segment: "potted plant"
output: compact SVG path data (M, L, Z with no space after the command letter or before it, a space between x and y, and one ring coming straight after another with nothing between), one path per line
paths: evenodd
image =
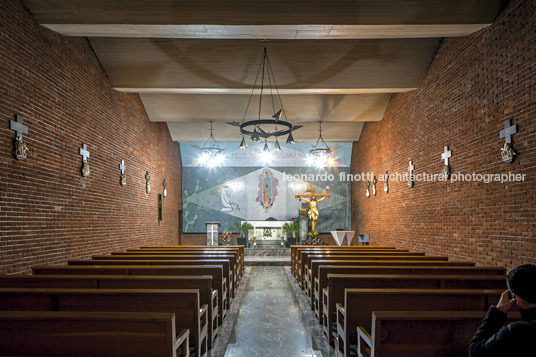
M293 245L296 244L297 237L299 234L300 230L300 226L298 222L294 221L294 219L293 218L291 223L285 223L282 228L284 233L285 233L287 240L287 246Z
M255 228L251 224L247 222L243 222L242 224L239 222L234 222L235 229L236 228L241 236L237 239L237 244L242 245L246 245L247 241L248 233L249 230Z

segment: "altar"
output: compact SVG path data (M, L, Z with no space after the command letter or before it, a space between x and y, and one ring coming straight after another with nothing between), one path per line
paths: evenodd
M273 220L269 221L265 220L250 220L248 221L241 221L241 223L247 223L251 224L254 228L248 231L248 235L253 241L253 246L270 246L277 247L284 246L286 241L283 233L282 226L286 223L292 223L291 221L287 221Z

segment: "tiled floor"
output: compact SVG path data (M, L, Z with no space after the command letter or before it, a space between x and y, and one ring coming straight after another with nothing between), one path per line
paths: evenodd
M230 357L251 357L255 356L276 357L285 357L320 356L319 352L314 352L311 329L307 327L298 302L293 292L283 267L277 266L252 266L249 279L236 322L225 356Z

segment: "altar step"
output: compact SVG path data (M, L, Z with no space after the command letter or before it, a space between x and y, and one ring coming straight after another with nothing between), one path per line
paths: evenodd
M288 256L244 256L244 262L246 266L290 266L291 262L290 255Z
M256 247L258 248L244 248L244 256L265 257L290 257L291 252L290 248L282 248L278 247L272 248Z

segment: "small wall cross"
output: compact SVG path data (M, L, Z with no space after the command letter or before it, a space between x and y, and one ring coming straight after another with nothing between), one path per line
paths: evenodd
M87 150L87 145L85 144L83 144L82 147L79 152L80 154L83 158L83 162L86 162L87 160L90 156L90 152L88 151Z
M28 128L27 126L23 124L23 120L22 116L18 115L16 115L16 119L15 121L11 120L10 123L10 129L15 131L16 132L16 136L22 138L24 134L28 134Z
M444 147L444 151L441 155L442 160L446 161L445 162L445 165L449 166L449 159L452 155L452 151L450 150L448 150L448 146L446 146Z
M122 175L124 175L126 168L125 163L124 165L124 160L121 160L121 164L119 166L120 170Z

